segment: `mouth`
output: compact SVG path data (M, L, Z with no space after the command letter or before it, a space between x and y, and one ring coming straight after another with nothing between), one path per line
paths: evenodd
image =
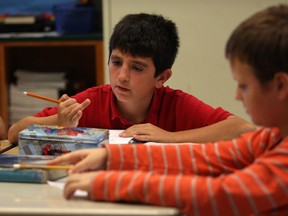
M120 91L125 92L129 91L129 89L121 86L116 86L115 89Z

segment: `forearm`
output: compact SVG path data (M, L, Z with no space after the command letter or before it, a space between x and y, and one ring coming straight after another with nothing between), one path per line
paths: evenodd
M200 215L234 215L236 211L240 215L260 214L265 212L276 211L280 207L288 206L288 201L286 191L287 180L285 170L279 171L277 168L272 171L261 165L255 165L254 167L248 168L231 175L224 175L217 177L210 177L187 175L159 175L148 172L133 171L121 172L117 171L109 172L99 172L93 180L93 185L92 198L98 200L139 202L149 204L165 206L173 206L179 208L184 214L191 215L197 213Z
M236 116L231 116L226 119L215 124L200 128L188 130L184 131L172 132L170 137L171 141L176 143L187 142L199 143L214 142L224 140L230 140L239 137L243 133L253 131L257 128L250 123Z
M28 126L32 124L56 124L57 122L57 115L52 115L54 116L43 117L39 117L29 116L22 119L11 126L8 131L8 139L10 143L16 143L18 142L18 138L19 132L26 128Z
M152 171L156 173L167 174L172 174L187 173L191 172L192 166L188 161L186 166L177 164L178 159L179 160L177 152L178 145L174 146L164 146L166 145L152 146L143 144L137 145L132 144L128 145L117 145L111 144L106 146L108 153L107 170L131 170ZM185 153L189 153L189 146L180 152ZM185 157L186 160L187 158L183 155L181 153L181 157ZM193 158L188 158L189 162ZM189 155L186 156L189 157Z
M169 145L165 144L157 145L148 145L144 144L136 145L117 145L111 144L106 146L108 154L107 169L110 170L131 170L152 171L159 174L181 174L188 175L186 174L212 175L216 176L221 174L223 171L228 172L233 172L234 170L239 168L239 165L244 166L252 161L251 157L246 157L247 151L241 150L236 147L246 145L241 138L235 143L226 141L207 145L179 144ZM237 151L238 153L234 158L230 158L231 151ZM218 157L227 158L220 161Z

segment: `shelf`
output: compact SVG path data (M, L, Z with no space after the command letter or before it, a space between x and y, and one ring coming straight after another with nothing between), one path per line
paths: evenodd
M0 114L8 127L9 125L9 85L15 81L13 74L16 69L22 69L40 71L67 71L70 82L70 86L65 93L74 94L87 88L92 86L104 84L103 46L102 35L98 34L93 34L93 35L53 37L37 38L0 38Z

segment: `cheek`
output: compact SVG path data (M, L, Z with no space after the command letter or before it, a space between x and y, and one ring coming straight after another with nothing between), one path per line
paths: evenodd
M132 85L137 86L146 86L146 85L151 83L152 82L148 76L142 74L132 73L130 75L130 81L133 81L129 83Z
M247 111L254 121L256 121L256 123L259 123L259 118L261 119L263 116L263 111L265 114L265 110L267 106L267 101L265 97L262 97L262 95L256 94L248 94L244 100L245 100L245 106L247 110ZM267 114L266 112L265 116Z
M116 67L110 66L109 67L109 76L110 80L115 80L116 75L117 77L117 72L115 68Z

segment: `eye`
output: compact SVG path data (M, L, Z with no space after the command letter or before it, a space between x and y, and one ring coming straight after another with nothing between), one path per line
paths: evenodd
M131 67L134 71L138 72L142 72L143 70L143 68L139 66L135 65L132 65Z
M245 84L239 84L238 87L241 91L246 91L248 86Z
M118 66L117 67L122 65L122 62L119 60L112 60L111 62L114 66Z

